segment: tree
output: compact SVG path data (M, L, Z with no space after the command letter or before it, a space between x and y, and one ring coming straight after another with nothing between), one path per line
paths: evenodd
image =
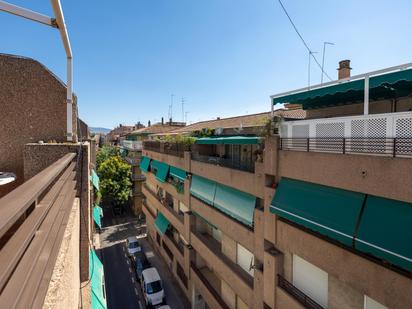
M120 206L128 201L131 190L131 186L132 184L130 180L131 174L131 169L129 165L123 162L119 156L112 156L107 159L101 163L97 170L100 180L100 189L102 193L103 197L113 202L115 206Z
M98 169L102 163L108 159L112 157L117 156L119 155L119 151L118 148L111 146L105 145L97 152L96 159L96 165Z

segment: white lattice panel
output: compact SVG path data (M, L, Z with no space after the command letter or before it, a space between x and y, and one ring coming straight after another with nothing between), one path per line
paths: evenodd
M345 134L344 135L345 130L345 126L344 122L332 122L328 123L318 123L315 125L316 131L316 137L319 138L335 137L339 138L343 138Z
M292 137L295 138L307 138L309 135L309 128L310 124L297 124L293 126L292 127Z

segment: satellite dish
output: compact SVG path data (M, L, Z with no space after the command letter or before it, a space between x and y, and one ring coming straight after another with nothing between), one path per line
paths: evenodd
M0 172L0 186L3 185L10 183L16 180L16 175L14 173L4 172Z

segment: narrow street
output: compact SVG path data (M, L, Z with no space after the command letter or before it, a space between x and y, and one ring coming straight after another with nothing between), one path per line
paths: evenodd
M100 236L100 249L98 252L102 259L104 265L107 300L107 305L109 309L125 308L134 308L141 309L145 308L144 301L140 285L137 281L131 261L129 260L124 242L127 237L134 236L141 237L141 244L146 255L151 264L156 267L162 279L168 305L173 309L181 309L190 308L189 304L164 262L157 254L146 239L146 230L145 224L139 223L137 219L129 213L116 216L113 215L112 211L104 210L104 216L102 221L103 227Z

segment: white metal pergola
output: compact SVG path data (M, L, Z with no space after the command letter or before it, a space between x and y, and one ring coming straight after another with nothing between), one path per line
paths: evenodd
M0 0L0 11L7 12L51 27L59 29L62 41L65 49L67 60L67 94L66 98L67 104L67 140L72 142L73 138L72 111L73 96L72 92L73 82L72 59L72 52L62 10L60 0L50 0L55 17L53 18L6 2Z

